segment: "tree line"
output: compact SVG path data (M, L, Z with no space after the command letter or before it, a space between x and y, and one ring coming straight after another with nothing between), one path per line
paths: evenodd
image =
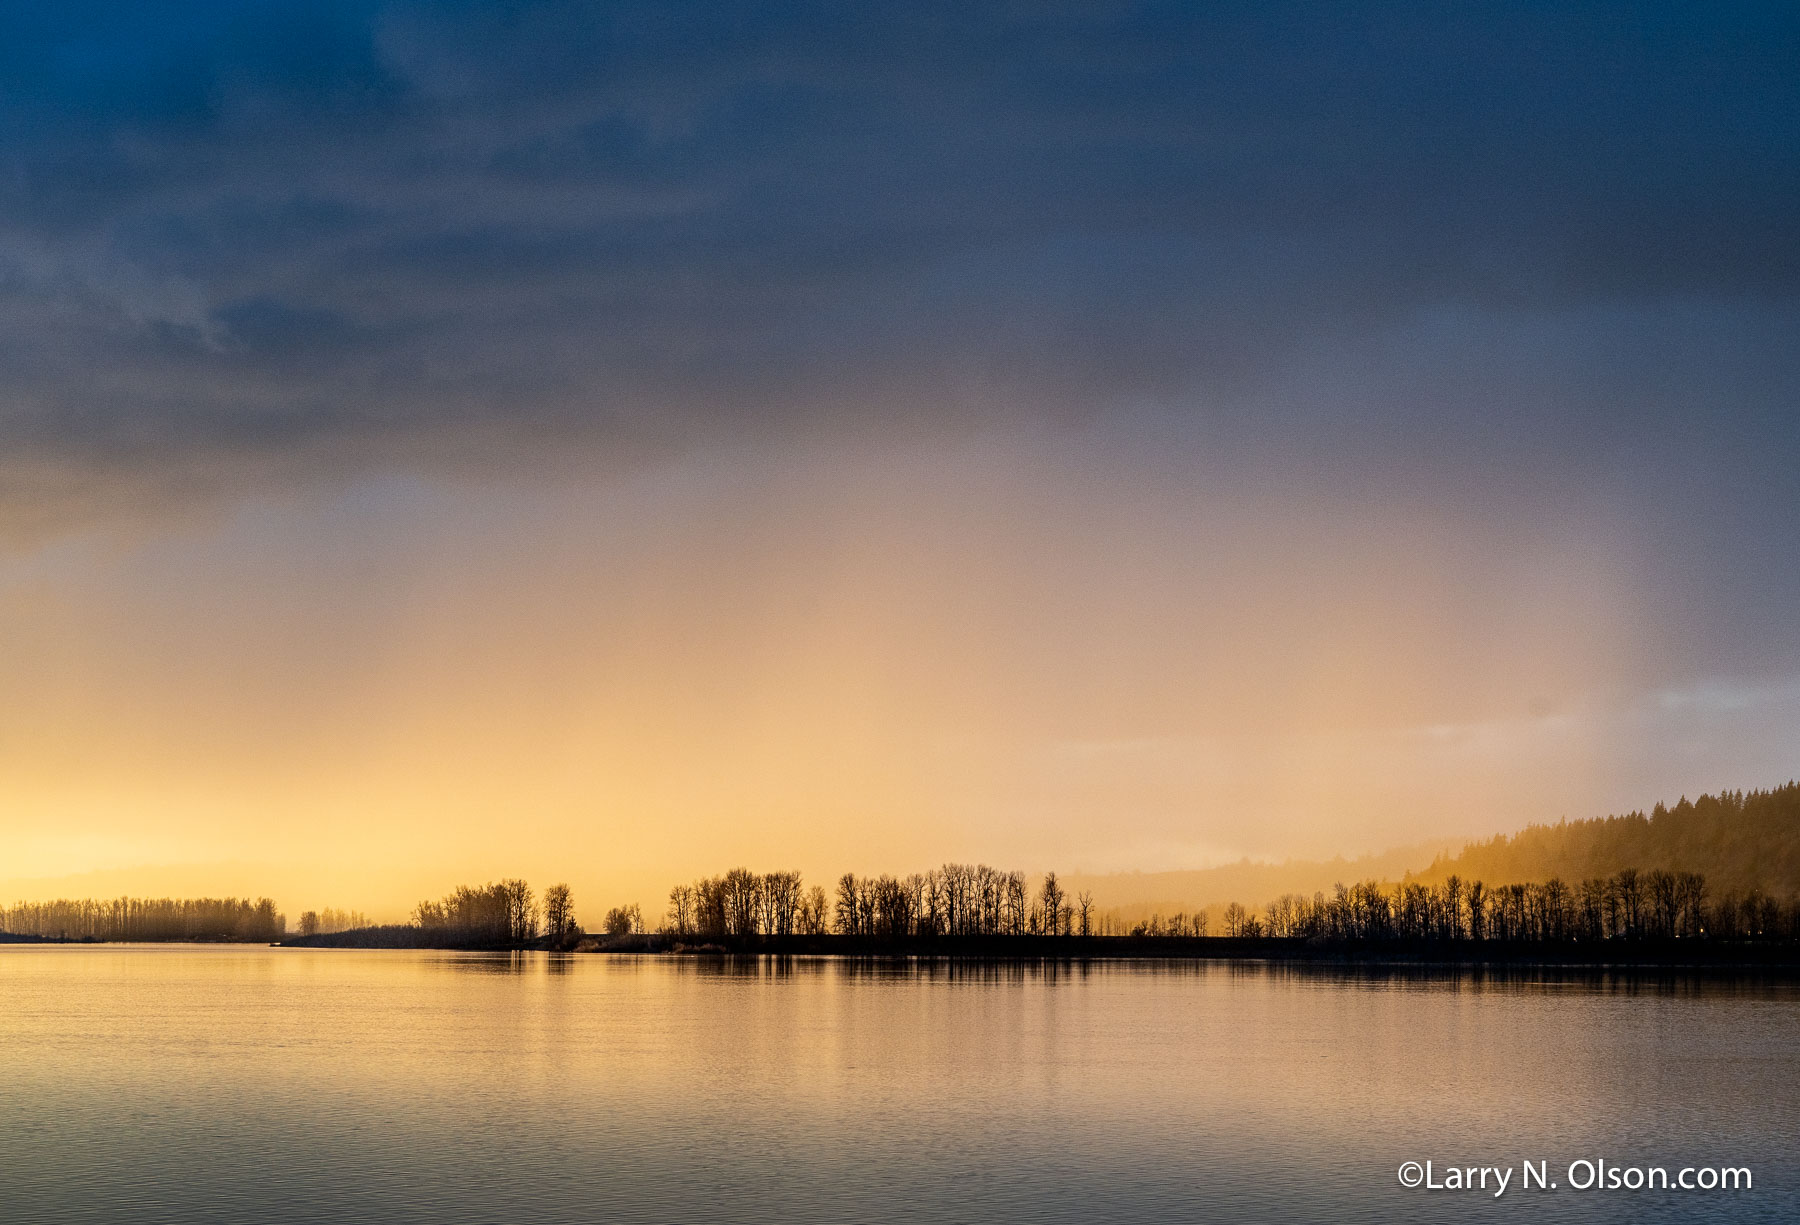
M303 936L329 934L371 926L369 919L362 912L351 909L338 909L328 907L318 911L308 910L301 915L299 922L299 933Z
M1091 892L1067 889L1053 871L1034 882L1022 872L957 862L907 876L842 874L831 889L804 883L798 870L757 873L743 867L672 888L660 933L681 940L839 936L892 941L964 937L1089 937L1283 939L1575 942L1688 939L1800 941L1800 783L1764 791L1727 791L1619 817L1541 826L1470 847L1395 885L1369 879L1323 892L1283 894L1258 910L1235 901L1217 909L1196 909L1126 924L1116 912L1097 912ZM376 929L360 911L327 908L302 915L300 933L311 940L361 933L403 946L407 944L570 948L583 936L568 885L551 885L539 898L525 880L510 878L420 902L407 925ZM286 920L270 899L119 898L22 902L0 912L0 932L54 939L275 942L286 935ZM602 929L613 937L645 932L637 904L607 910ZM1719 875L1682 869L1681 864L1724 865Z
M0 930L12 934L71 940L166 942L176 941L271 942L283 938L287 922L271 899L194 898L190 899L121 897L108 899L61 899L43 902L19 902L9 909L0 908Z
M1735 940L1800 940L1800 901L1780 901L1760 888L1714 896L1701 873L1630 869L1569 884L1559 879L1492 886L1453 875L1441 882L1406 881L1392 885L1369 880L1323 892L1283 895L1258 910L1235 901L1223 907L1219 935L1233 939L1309 939L1338 942L1406 940L1547 943L1692 939ZM959 937L1053 936L1200 939L1214 932L1206 909L1148 918L1126 928L1097 913L1089 893L1069 896L1051 871L1033 887L1024 873L975 865L951 865L907 877L843 875L830 896L821 886L804 887L799 872L756 873L743 867L672 888L661 933L682 940L834 935L888 941Z
M1091 894L1067 895L1054 872L1047 873L1034 891L1023 872L998 870L983 864L947 864L940 868L903 877L842 874L830 896L822 886L803 887L799 871L781 871L759 874L744 868L672 887L662 932L676 938L725 938L841 935L885 939L916 939L942 936L1093 935L1096 912Z
M1265 905L1261 914L1235 902L1224 907L1224 935L1235 938L1311 938L1342 941L1402 940L1572 942L1619 940L1720 939L1800 939L1800 901L1781 902L1759 888L1713 897L1702 873L1626 868L1608 877L1593 877L1570 885L1555 877L1546 881L1493 886L1452 875L1441 883L1405 882L1390 887L1374 881L1336 886L1332 894L1285 895ZM1156 935L1153 922L1132 929L1134 935Z
M1682 796L1672 807L1659 802L1650 810L1592 819L1532 825L1517 833L1467 845L1455 856L1441 856L1417 877L1440 885L1452 875L1466 880L1536 881L1606 879L1628 868L1677 872L1689 870L1703 873L1716 892L1743 897L1760 888L1782 898L1800 893L1800 782L1765 790L1727 790L1690 800Z
M530 885L522 879L511 878L481 886L459 885L442 899L421 901L413 911L413 924L427 937L447 943L474 945L524 945L538 940L541 934L554 946L579 933L574 913L572 893L566 883L549 886L540 905Z

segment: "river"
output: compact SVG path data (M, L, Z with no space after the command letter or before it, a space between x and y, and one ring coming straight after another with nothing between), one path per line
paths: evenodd
M34 1223L381 1222L385 1225L562 1225L575 1222L951 1222L1800 1220L1800 988L1792 983L1650 975L1355 972L1235 963L929 964L284 949L246 946L0 946L0 1221ZM1713 1191L1573 1189L1571 1163L1602 1160L1615 1168L1749 1168L1752 1188ZM1406 1162L1511 1171L1505 1193L1400 1186ZM1525 1161L1559 1185L1521 1187Z

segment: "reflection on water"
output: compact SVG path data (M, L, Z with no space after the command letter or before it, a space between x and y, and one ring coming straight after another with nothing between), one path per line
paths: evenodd
M1535 969L1358 968L1187 962L913 962L107 946L0 949L0 1220L26 1222L411 1222L862 1221L1545 1220L1799 1220L1800 989L1752 978ZM1600 1157L1622 1163L1751 1165L1756 1189L1734 1194L1523 1192L1484 1197L1400 1189L1394 1173L1403 1160L1490 1164Z
M656 965L659 971L728 978L781 979L798 974L829 974L841 980L897 980L939 983L1056 983L1070 978L1084 981L1094 974L1153 976L1160 979L1223 976L1234 979L1375 989L1521 990L1533 988L1671 995L1742 995L1800 1002L1800 986L1784 975L1734 969L1677 969L1492 965L1303 963L1285 959L1264 962L1252 960L1208 961L1189 958L1116 960L1072 959L999 960L975 958L905 959L719 955L678 958L615 957L614 962ZM584 955L555 955L549 961L553 972L587 959Z

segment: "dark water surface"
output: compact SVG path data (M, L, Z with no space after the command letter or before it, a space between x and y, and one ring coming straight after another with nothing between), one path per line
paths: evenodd
M348 1222L557 1225L568 1222L940 1222L1800 1220L1800 989L1791 984L1646 976L1349 973L1237 964L896 965L208 947L0 947L0 1219L9 1222ZM1621 1166L1750 1166L1755 1188L1736 1192L1521 1190L1519 1162L1544 1160L1560 1184L1571 1160L1603 1158ZM1402 1189L1398 1166L1511 1166L1506 1195Z

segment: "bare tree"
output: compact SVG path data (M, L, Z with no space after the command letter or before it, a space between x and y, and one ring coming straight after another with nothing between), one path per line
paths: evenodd
M835 921L837 931L844 935L863 935L862 924L861 888L859 880L854 873L846 872L838 881Z
M1638 938L1643 932L1643 896L1638 871L1634 868L1625 868L1616 873L1612 880L1612 887L1615 892L1623 926L1623 934L1628 938Z
M1571 924L1570 919L1571 892L1560 878L1554 877L1545 882L1539 891L1541 921L1539 925L1539 939L1561 941L1567 938Z
M758 935L761 906L762 881L756 874L744 868L735 868L727 873L723 881L726 912L726 933L732 936L743 937Z
M560 946L577 932L574 916L571 888L565 883L558 883L545 889L543 907L546 936L553 947Z
M801 902L801 874L797 871L779 871L765 874L762 878L761 900L764 933L777 936L788 936L794 933Z
M1470 939L1478 941L1486 938L1485 912L1487 899L1484 884L1479 880L1473 880L1466 887L1466 902L1468 914L1468 928Z
M1051 871L1046 873L1040 892L1040 908L1042 928L1045 934L1052 935L1065 934L1065 895L1055 873Z
M1599 878L1587 878L1576 887L1575 912L1575 932L1580 939L1597 942L1606 936L1606 882Z
M695 891L692 886L679 884L670 888L669 905L665 922L665 932L678 938L684 938L695 934Z
M1699 937L1705 929L1705 910L1706 886L1704 874L1692 872L1677 873L1676 885L1678 896L1678 909L1680 917L1678 934L1689 937Z
M1645 875L1645 885L1649 900L1652 934L1666 939L1675 935L1680 902L1679 884L1674 873L1661 869L1655 869Z
M1458 875L1450 874L1443 883L1443 934L1447 938L1454 941L1463 939L1464 930L1462 917L1463 883Z
M729 934L729 910L725 877L700 878L695 883L695 920L696 934L711 937L722 937Z
M538 925L538 911L533 899L533 892L527 882L518 878L511 878L501 882L500 888L504 891L509 941L516 943L523 943L536 938Z

